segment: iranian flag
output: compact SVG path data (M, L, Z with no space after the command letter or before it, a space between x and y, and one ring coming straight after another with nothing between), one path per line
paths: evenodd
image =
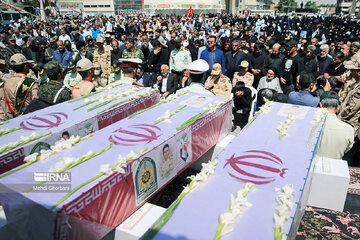
M199 18L203 18L204 16L203 11L201 11L199 15Z

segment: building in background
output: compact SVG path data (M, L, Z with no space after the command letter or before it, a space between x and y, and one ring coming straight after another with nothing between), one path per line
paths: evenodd
M350 14L353 2L355 2L354 5L354 13L358 15L360 10L360 1L358 0L337 0L336 9L336 13L339 14Z
M57 3L58 9L59 7L60 14L81 14L81 13L85 16L92 15L90 16L103 15L109 16L115 14L114 7L114 1L112 0L78 0L58 0Z

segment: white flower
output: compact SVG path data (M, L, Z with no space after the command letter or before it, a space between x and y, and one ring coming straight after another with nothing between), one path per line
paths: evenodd
M68 165L73 163L77 160L72 157L65 157L64 159L65 165Z
M101 164L100 171L100 172L105 174L108 175L112 173L112 171L110 167L110 164L103 164L102 166Z
M235 220L235 216L231 213L230 212L226 212L222 214L221 214L220 218L222 223L226 225L231 225L233 224Z
M124 157L121 155L119 155L118 158L119 166L123 167L126 166L126 157Z
M126 159L137 159L138 158L138 154L136 154L132 149L131 152L127 155Z
M122 166L118 165L117 165L114 171L116 171L122 174L126 173L125 172L125 170Z
M183 190L183 193L189 193L191 189L190 190L189 184L185 186Z
M46 159L52 155L52 151L50 150L41 150L40 153L40 159L38 159L42 162Z
M84 103L88 103L90 100L91 99L85 98L84 101Z
M36 161L36 159L38 155L38 153L34 153L30 155L26 157L25 157L24 161L27 162L31 162Z
M89 150L86 154L88 156L94 153L92 152L94 151Z

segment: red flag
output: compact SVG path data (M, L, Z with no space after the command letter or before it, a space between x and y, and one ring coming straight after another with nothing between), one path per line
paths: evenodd
M189 17L193 16L193 12L192 7L191 5L190 7L187 14L186 20L188 20Z

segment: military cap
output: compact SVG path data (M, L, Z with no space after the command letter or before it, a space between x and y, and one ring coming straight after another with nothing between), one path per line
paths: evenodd
M96 42L99 43L104 43L104 40L102 36L100 34L98 37L97 35Z
M105 38L111 38L111 34L110 33L106 33L105 36Z
M61 72L62 68L61 64L60 64L56 61L51 61L47 63L46 63L43 68L46 74L49 74L54 75L52 74L57 73Z
M49 40L50 43L53 43L57 41L57 36L53 36L55 37L51 37Z
M174 42L180 43L182 40L179 36L176 36L174 40Z
M72 69L76 67L76 64L74 60L70 60L69 63L69 67L67 68Z
M244 68L248 68L249 66L249 65L248 61L245 60L241 61L240 66L240 67Z
M360 61L359 61L360 59L353 59L349 61L344 61L344 65L346 69L360 69Z
M88 35L85 37L85 41L93 40L92 36Z
M203 74L203 73L208 71L209 69L209 65L205 60L201 59L197 60L196 60L187 65L184 66L184 69L190 71L191 74Z
M64 46L70 46L71 44L72 43L68 40L65 40L64 42Z
M213 66L211 73L211 75L218 75L220 74L222 69L221 70L221 65L219 63L215 63Z
M139 58L120 58L118 61L120 62L122 66L129 67L138 67L136 66L139 66L137 65L142 63L142 60Z
M22 54L19 53L12 55L10 59L10 65L20 65L28 63L33 63L35 62L31 60L27 60L25 56Z
M89 59L85 58L80 60L77 63L77 70L81 72L82 71L86 71L94 68L93 64Z
M328 98L328 99L330 98L335 99L339 101L339 97L337 93L333 91L325 91L322 95L321 93L320 100L321 102L324 99Z

